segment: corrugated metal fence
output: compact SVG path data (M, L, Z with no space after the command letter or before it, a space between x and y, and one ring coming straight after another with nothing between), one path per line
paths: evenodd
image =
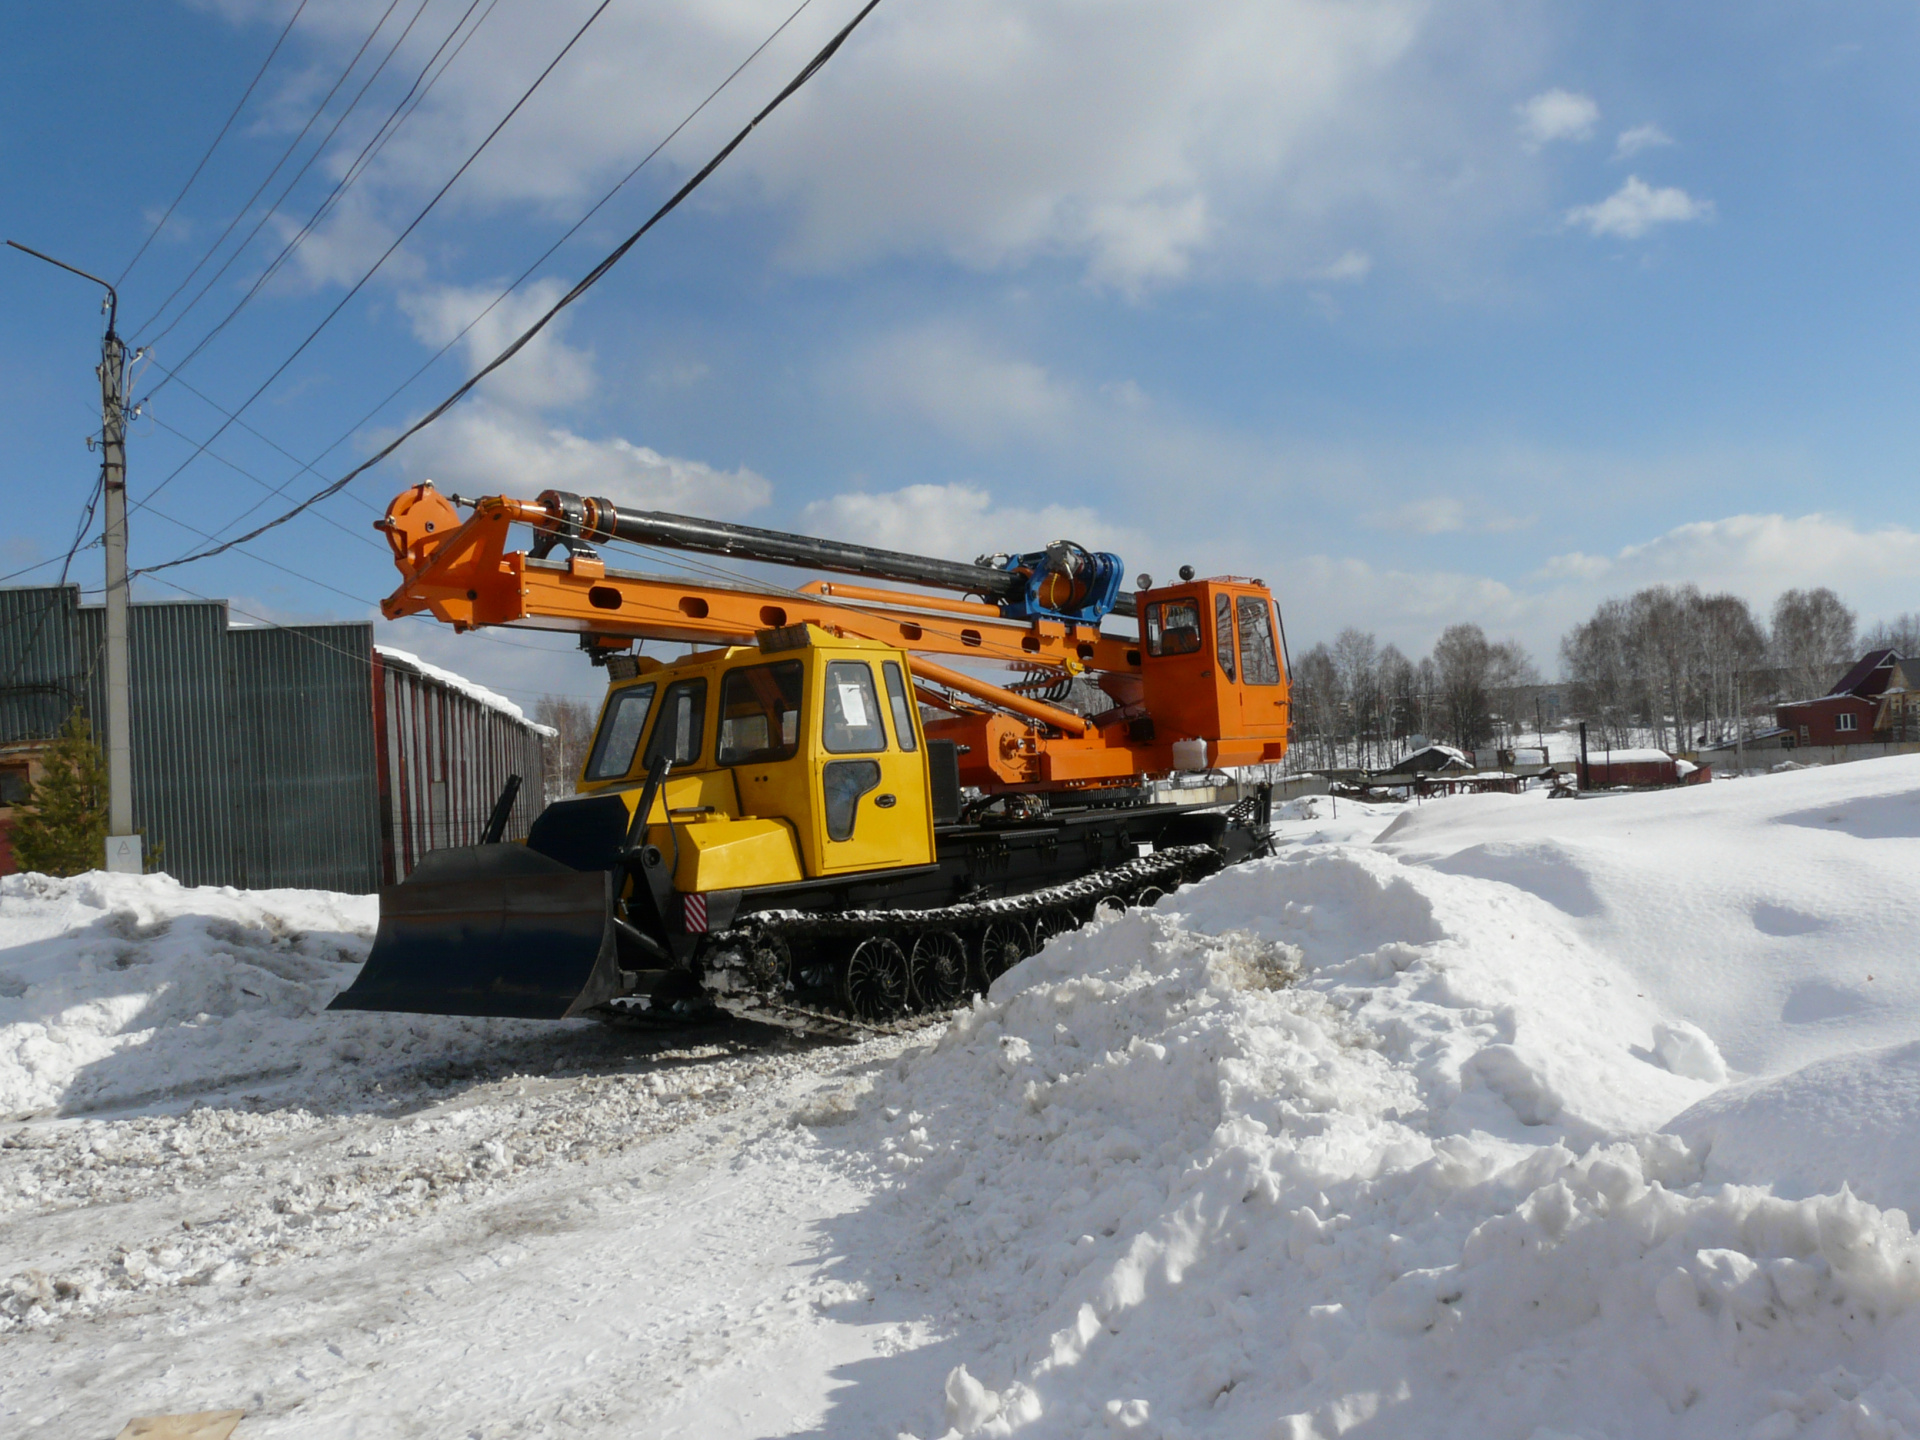
M383 871L389 884L406 875L428 850L477 842L509 774L518 774L522 781L507 834L524 837L541 805L542 737L520 721L426 676L398 656L382 653L375 655L375 698L381 742L379 752Z
M130 608L130 669L135 822L157 867L188 884L321 888L363 893L403 878L428 848L476 840L507 773L521 773L525 782L508 835L524 835L538 806L542 741L534 727L375 650L369 623L229 630L223 603L189 602L138 603ZM0 742L50 737L77 703L89 717L103 717L103 611L79 605L76 587L0 589Z

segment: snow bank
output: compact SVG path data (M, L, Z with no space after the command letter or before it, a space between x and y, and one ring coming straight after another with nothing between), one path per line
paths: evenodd
M1863 1199L1920 1217L1920 1041L1813 1062L1784 1076L1747 1082L1714 1094L1675 1118L1667 1129L1706 1150L1710 1178L1771 1185L1775 1193L1797 1198L1834 1188L1837 1180Z
M225 1089L295 1083L309 1089L331 1071L376 1069L404 1058L479 1054L503 1036L539 1028L526 1023L320 1012L363 963L377 922L377 898L298 890L242 891L224 887L185 887L165 875L131 876L97 872L64 881L30 873L0 877L0 1116L53 1108L68 1112L137 1105Z
M1920 1437L1920 1254L1907 1217L1920 1147L1920 1045L1862 1053L1877 1035L1914 1028L1912 836L1895 817L1920 797L1920 760L1732 787L1583 803L1473 796L1403 811L1377 845L1305 845L1058 940L1007 976L929 1052L903 1061L877 1084L851 1143L882 1155L936 1304L953 1317L947 1380L913 1433L958 1436L1484 1437ZM1815 1005L1808 986L1859 987L1869 965L1881 989L1867 1006ZM1759 1084L1729 1071L1792 1070Z

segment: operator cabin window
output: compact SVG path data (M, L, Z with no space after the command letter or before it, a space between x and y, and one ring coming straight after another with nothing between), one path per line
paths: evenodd
M629 771L656 692L656 684L649 682L616 692L610 702L585 771L587 781L623 778Z
M717 763L723 765L771 763L788 759L797 754L804 667L801 661L787 661L732 670L724 678L721 695L721 716Z
M914 706L908 691L901 666L897 662L889 661L883 664L885 679L897 742L903 752L913 752L918 748L914 725Z
M1271 685L1279 683L1280 678L1271 619L1272 611L1265 597L1242 596L1237 599L1242 680L1248 685Z
M660 714L648 743L643 759L643 767L650 770L654 762L664 754L677 768L697 762L701 754L707 681L701 678L677 682L667 689L661 703Z
M1849 713L1836 714L1835 728L1839 731L1856 731L1858 716Z
M886 739L871 670L865 662L835 661L827 665L823 746L830 753L862 753L886 750Z
M1148 604L1145 622L1148 653L1153 656L1174 655L1198 652L1201 645L1198 603L1191 599L1177 599Z
M1225 593L1217 593L1215 600L1216 658L1223 672L1230 681L1235 678L1235 672L1232 598Z

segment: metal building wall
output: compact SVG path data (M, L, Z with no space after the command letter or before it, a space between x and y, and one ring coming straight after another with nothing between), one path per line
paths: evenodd
M230 718L224 671L227 608L218 602L137 603L129 607L129 682L137 702L132 708L131 741L135 825L145 836L149 863L189 885L230 884L237 852L232 826ZM77 611L81 652L89 657L103 654L105 633L104 610L84 606ZM104 662L89 666L86 681L88 715L95 717L95 735L104 741Z
M541 804L542 737L533 727L374 648L367 623L230 630L221 602L135 603L130 624L134 813L157 866L187 884L321 888L363 893L405 877L428 849L476 841L509 772L524 777L508 835L524 836ZM105 715L102 667L103 611L79 606L77 586L0 589L0 740L46 738L57 731L77 701L89 716Z
M77 619L78 588L70 586L0 589L0 737L10 740L45 739L55 734L77 703L93 713L84 687L92 655L83 655Z
M384 883L398 883L430 849L476 843L509 774L519 774L522 782L507 830L508 839L524 838L541 805L542 739L537 731L501 711L424 674L398 656L376 652L374 664L377 723L380 733L380 808Z
M230 731L233 754L232 822L237 841L230 883L247 888L298 887L366 893L381 884L374 711L371 699L372 632L369 623L231 630L226 635L226 672L232 703Z

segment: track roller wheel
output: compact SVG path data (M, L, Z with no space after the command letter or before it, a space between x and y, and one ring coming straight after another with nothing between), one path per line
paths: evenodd
M987 926L980 943L980 968L985 981L988 985L1033 952L1032 936L1024 924L1014 918L1002 918Z
M1036 953L1056 936L1079 928L1081 922L1066 905L1054 905L1047 908L1034 920L1032 929L1034 949Z
M1097 900L1092 907L1091 918L1096 920L1111 919L1123 914L1127 906L1125 901L1118 895L1106 895Z
M950 1009L960 1003L968 989L968 961L966 944L959 934L951 930L929 930L915 940L909 959L912 1000L916 1009L932 1011Z
M886 1020L907 1010L911 991L909 967L906 954L896 942L886 937L874 937L862 942L849 958L842 976L842 1000L848 1012L858 1019L870 1021Z

